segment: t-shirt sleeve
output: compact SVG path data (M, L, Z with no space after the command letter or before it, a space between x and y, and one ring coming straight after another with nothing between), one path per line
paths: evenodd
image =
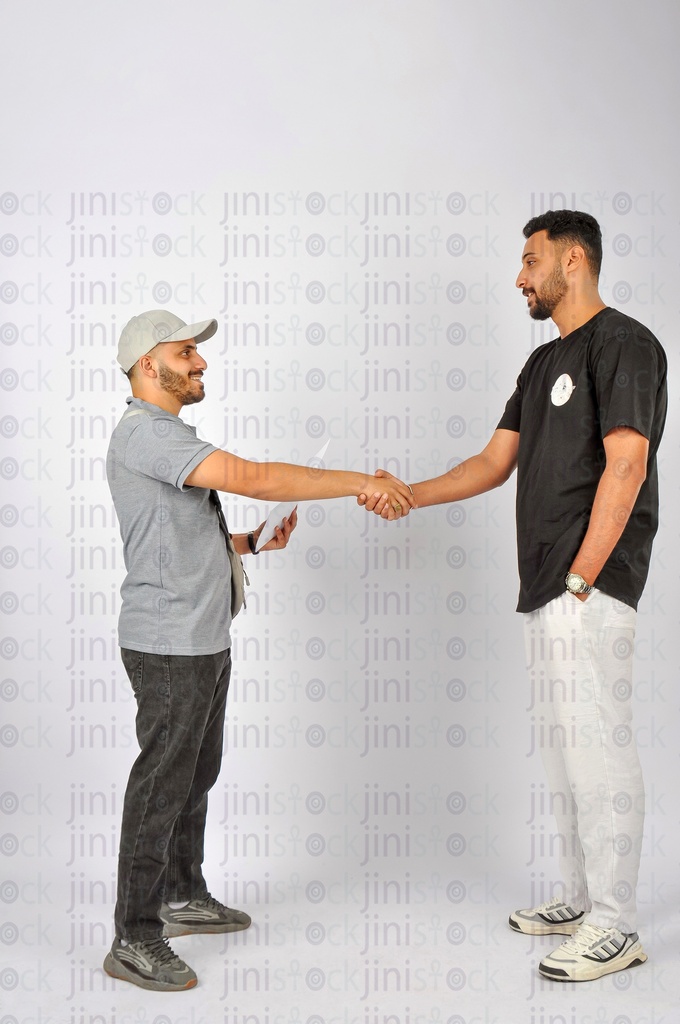
M141 417L132 429L126 446L124 459L126 468L132 471L172 485L185 491L184 480L208 455L217 450L212 444L199 439L181 421L177 422L159 417Z
M522 376L521 373L517 380L517 385L515 391L508 401L501 419L497 425L497 429L503 429L520 432L521 411L522 397Z
M591 353L591 371L595 389L602 437L617 426L626 426L634 429L650 440L660 387L666 374L666 363L662 348L646 337L622 329L602 340Z

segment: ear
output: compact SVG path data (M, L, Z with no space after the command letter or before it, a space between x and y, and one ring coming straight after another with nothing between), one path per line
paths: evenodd
M154 365L154 361L147 355L143 355L139 361L140 372L146 377L155 378L157 375L156 369Z
M585 251L581 245L573 244L565 248L562 258L563 267L564 271L573 273L580 268L587 267L587 263Z

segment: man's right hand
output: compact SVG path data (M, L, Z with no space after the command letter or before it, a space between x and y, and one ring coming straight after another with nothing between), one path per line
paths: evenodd
M376 471L375 476L384 482L383 491L379 490L360 494L357 499L358 504L374 514L390 521L400 518L409 514L411 508L417 508L414 496L409 486L388 472L380 469Z

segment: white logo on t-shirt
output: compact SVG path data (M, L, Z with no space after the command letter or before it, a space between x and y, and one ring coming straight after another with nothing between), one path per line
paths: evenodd
M575 386L569 374L565 373L558 377L553 386L551 392L551 401L554 406L563 406L570 398Z

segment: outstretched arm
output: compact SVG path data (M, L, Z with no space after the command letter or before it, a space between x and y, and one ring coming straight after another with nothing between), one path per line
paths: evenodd
M441 476L411 485L418 508L461 500L495 488L507 480L516 467L519 438L518 432L502 429L496 429L489 442L482 452L466 460ZM373 499L364 493L359 499L359 504L365 505L368 511L372 511ZM389 473L380 469L375 475L383 480L392 478Z
M333 471L276 462L260 463L245 460L219 449L206 457L184 480L187 485L233 493L261 500L289 501L357 496L365 492L376 498L375 513L391 519L406 515L416 503L407 485L394 478L382 481L378 491L375 478L357 472Z

